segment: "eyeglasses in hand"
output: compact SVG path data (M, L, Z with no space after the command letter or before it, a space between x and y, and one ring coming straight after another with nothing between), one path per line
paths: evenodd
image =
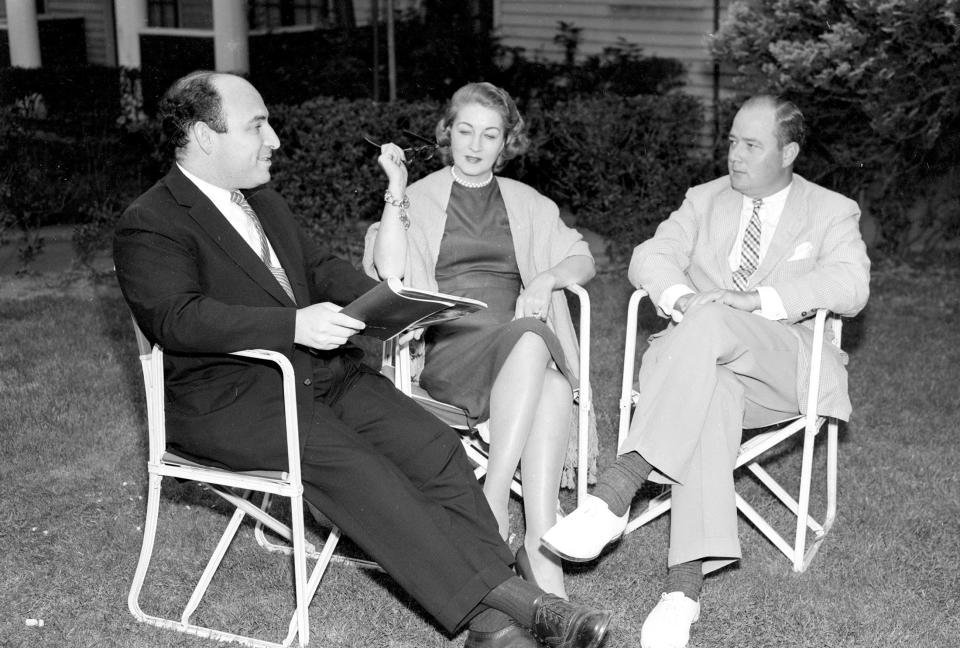
M402 149L408 161L428 161L434 158L439 148L439 146L427 138L408 130L402 130L404 134L425 143L420 145L404 148ZM366 142L379 149L382 145L376 142L368 136L364 135L363 138Z

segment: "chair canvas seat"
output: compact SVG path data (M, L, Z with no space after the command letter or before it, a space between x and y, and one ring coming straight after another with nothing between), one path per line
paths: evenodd
M281 481L289 479L289 473L284 471L266 470L240 471L231 471L226 469L199 463L183 457L169 450L162 455L161 461L170 466L201 468L214 471L219 470L226 474L237 474L263 478L270 480Z
M791 561L794 571L803 572L810 564L836 518L838 421L833 418L816 415L816 405L818 401L820 362L824 340L829 340L840 347L841 321L836 317L828 317L829 313L821 309L816 313L807 411L806 415L789 418L779 424L766 427L762 431L749 435L742 441L734 469L747 468L796 519L792 544L737 491L736 498L737 509ZM622 445L627 436L637 396L633 388L639 303L648 294L639 288L632 294L628 308L622 387L620 400L618 445ZM795 497L762 466L761 462L765 454L801 432L803 436L801 469ZM809 513L815 439L826 426L826 500L822 521L818 521ZM670 510L670 492L668 487L664 492L648 501L638 515L629 521L625 533L629 533ZM828 324L832 327L832 336L826 336L825 329ZM812 537L808 547L808 530Z

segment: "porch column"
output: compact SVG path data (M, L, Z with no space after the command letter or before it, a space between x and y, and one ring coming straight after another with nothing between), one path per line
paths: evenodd
M213 0L213 16L215 59L215 69L219 72L228 72L243 75L249 73L249 28L246 15L246 3L233 0Z
M148 25L147 10L148 0L125 0L114 3L115 11L117 50L117 62L120 67L141 68L140 30Z
M41 59L36 4L35 0L5 0L11 67L36 68L41 67Z

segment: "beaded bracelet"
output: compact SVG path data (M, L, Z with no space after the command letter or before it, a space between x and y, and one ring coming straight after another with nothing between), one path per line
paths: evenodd
M404 195L401 200L396 200L388 189L384 195L384 202L391 205L399 208L399 219L404 230L408 230L411 224L409 217L406 210L410 207L409 199Z

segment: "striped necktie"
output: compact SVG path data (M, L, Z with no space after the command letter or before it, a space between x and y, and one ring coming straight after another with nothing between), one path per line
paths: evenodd
M744 234L741 249L741 260L740 267L733 274L733 282L740 291L745 291L749 278L756 271L759 261L760 239L761 232L760 209L763 199L754 199L752 213Z
M268 242L258 217L241 192L237 191L231 191L231 200L238 205L249 218L259 238L261 248L259 256L283 289L293 302L296 303L289 280L283 268L278 265L274 267L271 263L270 250Z

